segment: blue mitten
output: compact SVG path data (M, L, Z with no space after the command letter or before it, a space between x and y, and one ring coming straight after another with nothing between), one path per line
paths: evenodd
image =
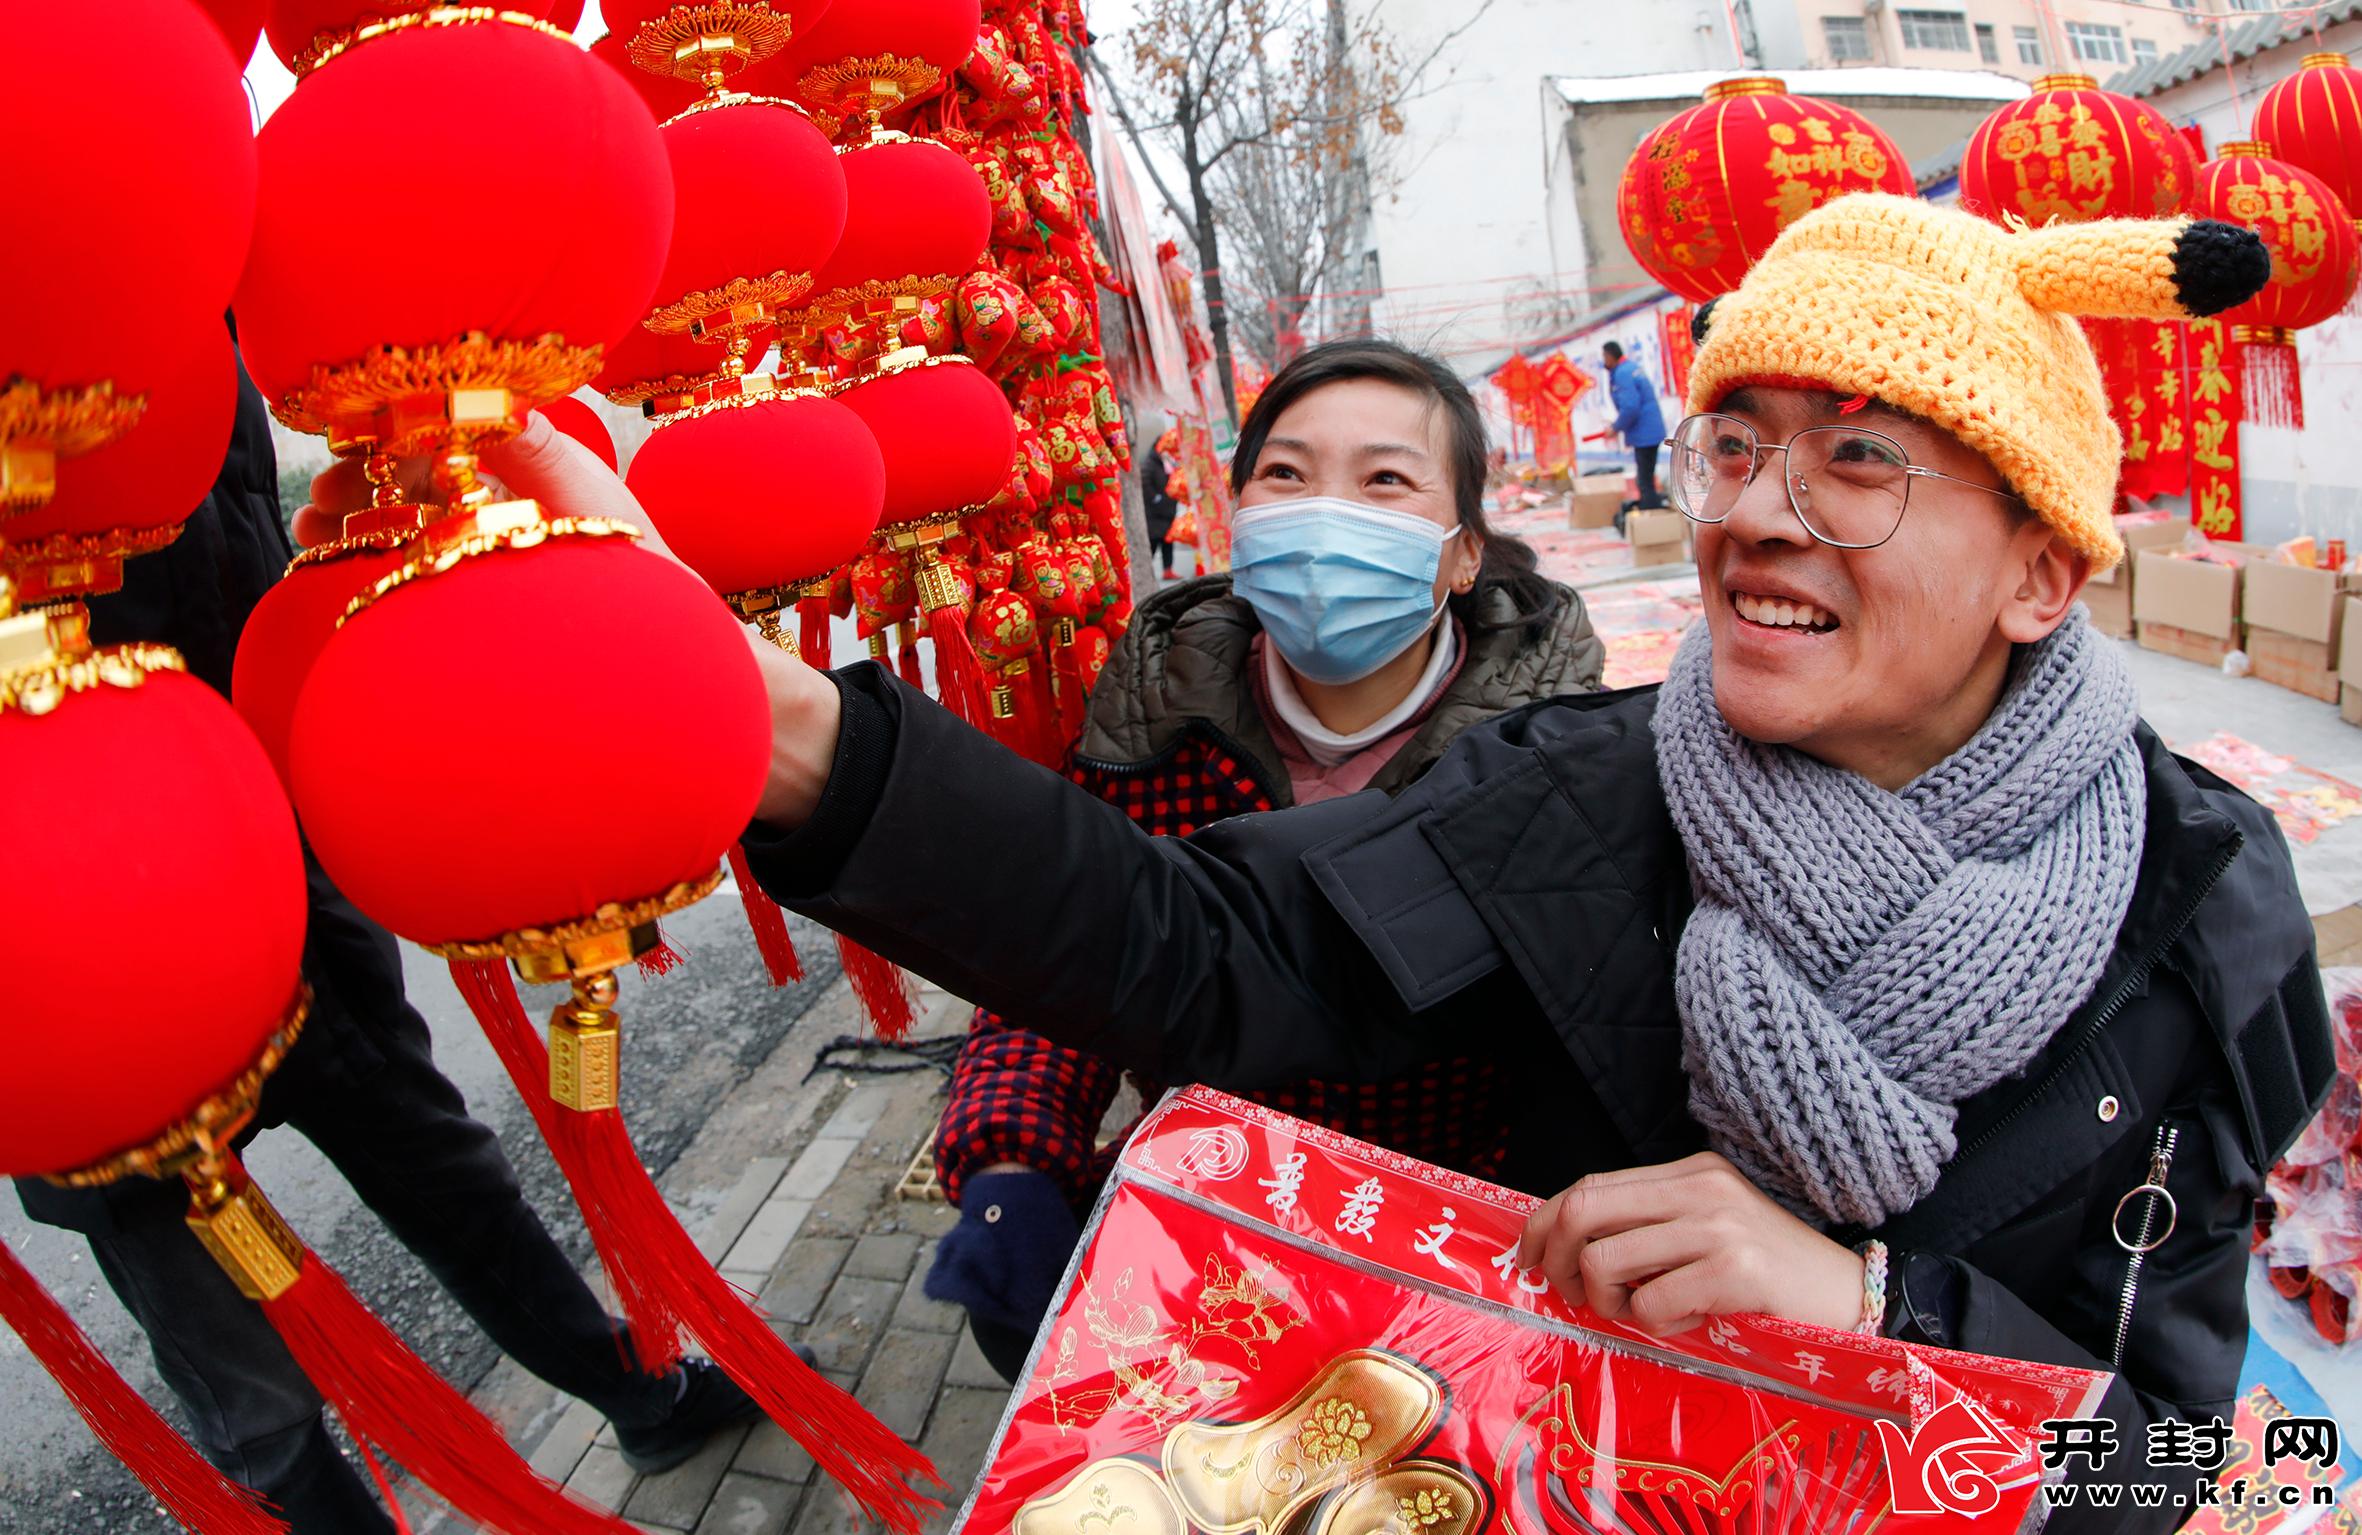
M940 1242L924 1288L929 1297L965 1308L974 1319L1030 1337L1037 1332L1080 1237L1080 1227L1056 1179L1039 1171L1014 1171L971 1176L964 1185L961 1220Z

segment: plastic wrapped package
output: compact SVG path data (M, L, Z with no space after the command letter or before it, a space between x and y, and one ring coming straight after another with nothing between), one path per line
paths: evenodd
M2269 1174L2264 1217L2258 1223L2256 1249L2268 1265L2275 1290L2309 1309L2315 1329L2330 1342L2343 1345L2362 1333L2362 1306L2355 1303L2362 1286L2362 968L2336 967L2321 973L2332 1019L2337 1071L2327 1103Z
M1532 1198L1432 1167L1226 1095L1196 1087L1167 1097L1132 1137L1093 1218L958 1527L966 1532L1278 1535L1580 1535L1990 1531L2029 1527L2042 1471L2040 1423L2092 1414L2108 1375L1935 1350L1761 1317L1727 1317L1663 1340L1572 1307L1513 1262Z

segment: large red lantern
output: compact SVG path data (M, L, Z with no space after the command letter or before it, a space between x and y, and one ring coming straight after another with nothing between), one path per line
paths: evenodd
M346 48L364 28L384 21L429 12L447 0L268 0L266 28L273 52L290 71L301 78ZM504 0L501 10L544 21L560 31L571 31L583 11L580 0Z
M819 316L838 317L900 302L903 312L913 311L922 300L941 296L978 265L990 239L991 209L982 178L964 156L935 141L896 137L853 146L841 154L849 208L840 239L815 282L811 307Z
M1751 264L1789 223L1834 198L1856 191L1882 191L1910 197L1916 192L1910 168L1890 138L1866 118L1840 104L1788 93L1783 82L1765 76L1718 81L1701 105L1686 110L1641 139L1625 168L1618 194L1618 217L1627 245L1648 274L1691 302L1704 302L1736 287Z
M598 372L601 351L643 315L664 261L673 215L670 169L648 109L614 73L561 36L505 21L401 29L355 48L304 83L261 132L262 187L253 251L237 305L248 370L284 420L300 429L372 435L367 419L392 402L452 388L508 387L516 398L499 425L513 431L531 405L572 392ZM388 217L389 207L436 208L466 186L487 145L500 145L505 215L482 230L422 233ZM421 101L466 101L466 112L420 111ZM434 260L421 259L420 241L434 242Z
M693 403L687 396L731 376L731 353L719 342L702 341L686 333L662 334L639 325L608 347L602 368L591 385L614 405L639 405L647 415L664 415ZM752 344L761 345L759 332Z
M2003 106L1986 118L1972 135L1960 166L1961 204L1968 211L1996 221L2012 216L2034 225L2102 219L2166 217L2184 211L2193 192L2199 160L2193 146L2165 116L2146 102L2100 89L2092 76L2059 73L2036 80L2031 95Z
M839 0L819 22L798 38L765 70L765 80L785 84L784 93L836 118L867 114L873 126L881 116L933 93L974 51L982 20L981 0Z
M107 29L138 44L109 50L103 88L64 61L88 56L93 22L83 8L26 0L0 0L0 140L20 148L7 161L8 233L0 242L0 513L46 500L54 489L57 458L91 450L128 430L141 405L132 379L167 372L219 328L247 252L256 190L255 151L238 68L212 18L187 0L128 0L107 10Z
M670 118L702 98L703 92L697 84L668 74L658 75L635 67L630 58L627 39L610 32L591 44L589 52L616 71L641 97L660 121Z
M2324 52L2304 56L2298 71L2276 82L2264 96L2255 113L2254 133L2279 159L2319 177L2343 202L2349 214L2362 218L2362 75L2342 53Z
M2201 167L2196 213L2253 229L2264 240L2272 261L2272 279L2255 298L2221 316L2240 345L2247 416L2266 424L2303 427L2303 405L2294 332L2336 316L2353 296L2362 277L2362 240L2344 203L2321 178L2271 156L2268 145L2253 141L2221 145L2220 157Z
M221 31L233 58L241 66L253 56L263 25L268 0L199 0Z
M287 748L296 706L312 666L352 600L401 563L397 549L410 537L416 511L409 508L393 529L374 534L358 530L348 518L346 535L304 551L254 607L240 636L233 664L232 699L285 783L288 779Z
M870 428L884 457L887 487L880 521L885 526L955 518L990 499L1008 479L1016 450L1015 420L1004 396L988 377L964 357L943 357L892 370L858 382L840 394L841 401Z

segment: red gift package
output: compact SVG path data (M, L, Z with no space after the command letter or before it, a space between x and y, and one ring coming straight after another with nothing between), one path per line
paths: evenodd
M1569 1306L1513 1260L1531 1197L1435 1168L1220 1093L1196 1087L1167 1097L1127 1145L957 1529L1026 1535L1434 1535L1580 1535L1998 1531L2025 1525L2043 1479L2040 1423L2092 1414L2108 1375L1937 1350L1761 1317L1727 1317L1664 1340Z

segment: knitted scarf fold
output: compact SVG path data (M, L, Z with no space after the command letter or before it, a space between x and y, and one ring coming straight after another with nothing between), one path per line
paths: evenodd
M1796 751L1738 737L1715 707L1708 625L1692 628L1662 689L1655 720L1660 781L1686 848L1698 905L1677 946L1676 985L1692 1111L1716 1150L1805 1219L1874 1226L1923 1199L1956 1149L1954 1104L2022 1070L2096 985L2132 896L2143 841L2146 781L2135 741L2136 689L2118 657L2078 610L2047 641L2019 650L2003 697L1976 737L1896 794Z

